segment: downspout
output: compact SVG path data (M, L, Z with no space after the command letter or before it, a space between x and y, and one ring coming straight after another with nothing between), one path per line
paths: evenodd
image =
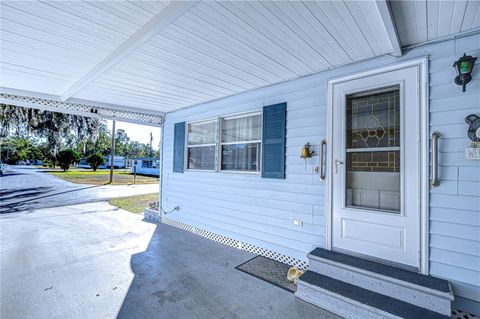
M158 210L159 208L160 221L161 221L163 209L162 208L162 197L163 169L163 161L164 141L164 124L165 118L163 118L162 123L160 137L160 141L159 146L160 144L159 159L160 164L159 170L160 168L159 175L159 201Z
M173 209L169 211L165 211L162 206L162 202L163 180L163 163L164 141L164 120L166 119L163 119L161 128L160 141L160 153L159 151L160 161L159 182L159 201L158 210L159 208L160 222L161 220L163 215L165 215L171 213L171 212L180 210L179 206L174 207Z

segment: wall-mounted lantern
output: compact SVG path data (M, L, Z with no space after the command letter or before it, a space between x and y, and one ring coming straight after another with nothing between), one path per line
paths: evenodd
M464 54L460 59L455 62L454 61L453 67L455 67L457 74L456 78L455 79L455 84L463 86L462 87L462 92L465 92L466 86L466 84L470 82L472 78L471 74L473 69L474 64L478 57L466 56L465 52Z
M309 142L303 146L300 157L301 158L305 160L305 168L306 170L306 166L307 158L311 158L313 156L314 152L315 151L311 150L311 146Z

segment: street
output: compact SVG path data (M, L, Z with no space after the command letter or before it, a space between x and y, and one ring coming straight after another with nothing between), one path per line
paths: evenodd
M103 185L99 186L75 184L57 178L45 172L44 170L26 166L9 166L5 175L0 177L0 213L5 214L42 208L62 206L84 203L106 200L111 198L143 194L158 192L159 184L127 185Z

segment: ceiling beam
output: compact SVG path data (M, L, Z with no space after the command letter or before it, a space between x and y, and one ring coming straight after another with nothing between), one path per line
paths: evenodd
M390 5L386 0L376 0L376 5L380 14L381 18L389 39L393 51L392 56L402 56L402 48L401 44L396 27Z
M90 70L64 92L61 96L61 101L65 101L99 77L136 49L162 29L169 25L169 24L192 8L198 1L172 1L167 6L140 29Z

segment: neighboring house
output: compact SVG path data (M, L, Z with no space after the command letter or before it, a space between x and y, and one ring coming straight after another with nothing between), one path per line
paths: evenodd
M122 156L114 156L114 168L125 168L125 158ZM100 169L103 169L110 168L111 158L110 156L104 156L104 160L105 160L104 164L99 166ZM87 162L87 158L82 158L79 163L78 166L80 168L90 168L90 166Z
M78 165L77 166L77 167L82 168L88 168L89 170L90 166L87 162L87 159L85 158L81 158L81 159Z
M159 176L160 159L157 157L150 157L146 158L141 158L125 159L125 169L131 169L132 174L136 171L137 174L146 175Z
M125 157L121 156L114 156L114 162L113 164L114 168L125 168ZM100 167L102 168L110 168L111 166L111 156L104 156L105 160L105 164Z
M327 248L388 262L426 274L447 279L453 284L456 308L479 312L480 280L480 170L479 161L465 159L464 151L470 144L464 119L468 114L480 112L480 71L477 63L473 80L464 91L452 82L456 74L451 65L464 53L480 56L480 34L472 36L414 48L400 58L384 56L240 94L167 114L164 130L162 204L164 211L179 205L180 212L167 215L164 221L188 229L203 230L241 242L243 246L277 259L302 266L308 262L307 254L317 247ZM440 131L439 163L432 162L431 139L433 131ZM429 187L429 167L439 165L440 183L439 187ZM304 161L300 156L302 148L308 142L313 145L314 155ZM320 142L327 142L319 163Z

